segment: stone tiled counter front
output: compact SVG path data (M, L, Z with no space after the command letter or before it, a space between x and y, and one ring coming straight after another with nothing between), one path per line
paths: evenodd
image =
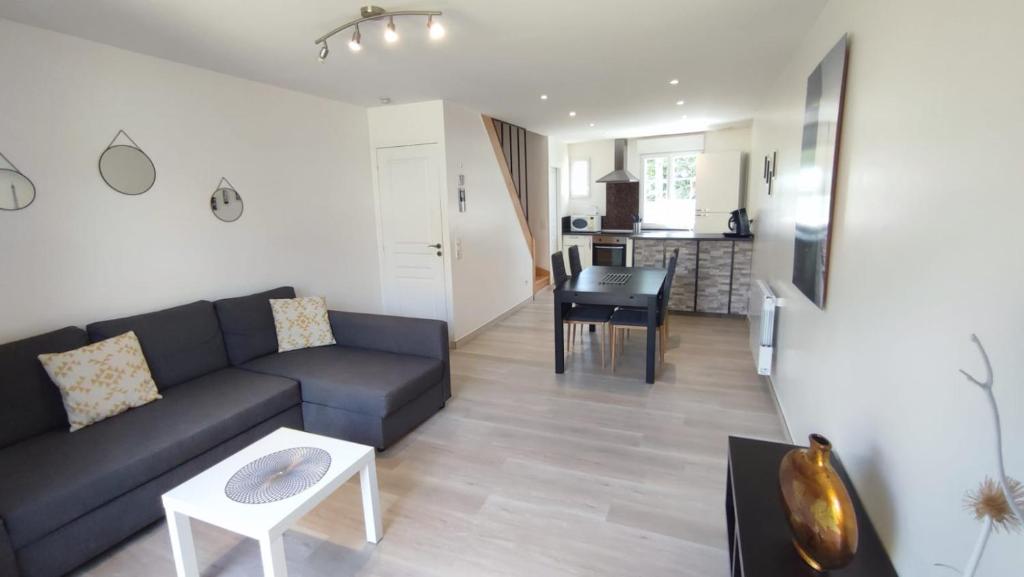
M668 255L675 249L679 248L679 257L668 306L672 311L743 315L747 314L749 297L753 247L752 238L737 239L714 235L685 232L666 231L662 232L649 232L633 235L633 266L666 267Z

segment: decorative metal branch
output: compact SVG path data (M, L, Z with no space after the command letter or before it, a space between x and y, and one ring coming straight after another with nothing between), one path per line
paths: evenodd
M982 527L963 572L945 563L935 563L936 566L952 570L966 577L974 577L991 533L1003 529L1009 531L1018 530L1024 523L1024 517L1021 513L1021 508L1024 501L1024 486L1019 481L1006 476L1003 455L1001 424L998 406L993 392L994 376L990 360L985 349L977 335L972 334L971 339L979 350L985 365L986 375L984 379L979 379L961 368L960 371L970 382L975 384L985 392L992 412L995 432L998 479L994 480L987 478L983 481L976 492L968 493L965 500L966 507L974 513L976 519L982 522Z
M996 440L996 457L998 476L998 481L1008 504L1018 522L1024 522L1024 517L1013 493L1012 488L1005 471L1000 416L997 403L993 393L994 377L990 360L984 347L976 334L972 334L971 339L979 349L986 368L986 378L981 381L961 368L960 371L967 379L985 391L993 416Z

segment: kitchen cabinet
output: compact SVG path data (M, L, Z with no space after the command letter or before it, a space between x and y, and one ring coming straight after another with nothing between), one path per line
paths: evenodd
M696 311L703 312L725 314L729 312L731 293L733 241L713 241L699 243L699 266L697 278Z
M586 268L592 266L592 235L563 235L563 257L565 260L565 271L572 271L568 259L568 251L570 246L578 246L582 268Z
M633 239L633 266L642 267L656 267L661 268L665 266L665 241L654 239Z
M695 311L699 247L702 243L686 240L665 240L666 263L673 250L680 249L669 302L669 310L691 312Z
M730 313L745 315L749 312L749 296L751 285L753 246L753 242L746 242L738 241L734 243L732 274L732 284L730 300Z
M751 239L731 240L715 235L702 236L694 234L687 238L634 238L633 243L633 266L665 267L672 251L678 248L679 254L668 308L672 311L743 315L747 314L751 277L753 244Z

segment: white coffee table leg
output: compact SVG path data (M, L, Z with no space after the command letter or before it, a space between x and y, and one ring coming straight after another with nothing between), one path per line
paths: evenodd
M197 561L193 537L191 529L190 518L183 514L169 510L167 510L166 515L176 570L178 577L199 577Z
M374 455L371 454L369 463L360 471L360 481L362 493L363 508L366 530L367 542L378 543L382 537L382 521L380 508L378 487Z
M260 540L260 548L264 577L287 577L287 572L282 535L274 537L268 536Z

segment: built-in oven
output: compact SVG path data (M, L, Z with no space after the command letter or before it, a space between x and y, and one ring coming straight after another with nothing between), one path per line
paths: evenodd
M617 266L621 267L626 266L628 237L624 236L598 235L593 236L592 263L595 266Z

